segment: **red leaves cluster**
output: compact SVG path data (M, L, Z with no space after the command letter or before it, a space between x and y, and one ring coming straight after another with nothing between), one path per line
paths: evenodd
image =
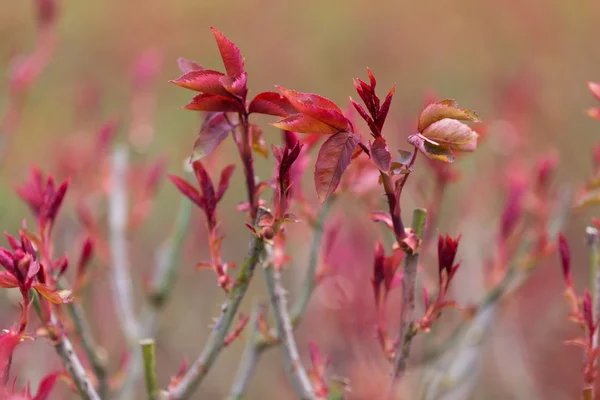
M569 315L569 319L580 326L585 332L584 336L580 336L564 342L565 344L577 346L583 349L585 354L585 360L583 369L585 385L593 386L597 375L597 361L600 356L600 347L593 341L598 329L598 321L595 321L593 313L593 300L587 288L582 297L578 297L574 289L571 277L571 258L568 244L564 236L560 233L558 246L564 279L567 287L565 291L565 297L571 310Z
M38 218L38 222L41 231L50 230L61 206L68 187L68 181L63 181L57 186L52 175L45 178L40 170L32 167L28 180L21 186L17 188L17 192L22 199L27 203L34 215Z
M418 329L428 331L433 323L438 319L442 310L449 307L460 308L455 302L446 300L446 297L452 280L460 265L460 263L455 264L455 260L460 239L460 236L454 239L448 235L444 236L440 234L438 238L438 293L435 302L431 303L429 297L428 292L424 289L425 314L417 323Z
M169 178L175 185L180 192L187 197L201 209L202 209L206 217L209 234L209 243L211 258L211 262L203 262L198 264L199 267L207 267L213 269L217 275L219 286L228 291L232 283L227 271L228 264L222 262L221 255L221 243L223 238L218 235L218 225L216 215L216 207L227 190L231 176L234 170L234 165L227 166L221 173L219 183L216 189L206 170L200 161L195 161L192 165L196 179L200 187L200 191L194 187L184 179L170 174Z
M39 384L37 392L34 394L31 393L31 389L29 383L23 388L19 390L16 389L16 381L13 381L11 389L6 386L0 386L0 398L7 400L44 400L48 399L57 381L65 373L61 372L55 372L47 375L43 378Z
M397 271L404 257L404 252L398 248L394 248L392 256L385 256L385 250L381 242L377 242L375 248L373 267L373 276L371 280L375 298L375 303L377 310L382 309L385 304L388 294L400 281L399 277L402 273Z

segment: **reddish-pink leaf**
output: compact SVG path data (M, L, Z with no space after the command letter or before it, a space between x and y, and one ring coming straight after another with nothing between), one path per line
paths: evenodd
M270 124L280 129L292 131L300 133L325 134L331 135L339 132L340 130L307 115L301 114L294 114Z
M191 60L187 59L183 57L179 57L177 61L178 65L180 69L184 74L193 71L197 71L204 70L203 66Z
M193 162L192 166L197 180L200 186L205 202L209 202L214 205L216 202L214 186L210 177L201 162L198 160Z
M170 82L182 87L200 92L220 95L225 96L230 96L230 94L221 83L221 79L224 75L223 73L212 70L205 69L203 70L193 70L182 75L178 78L170 81Z
M193 202L202 208L204 206L204 202L202 198L196 188L195 188L184 179L174 175L168 175L168 178L174 183L177 188L183 195L187 197Z
M374 142L371 145L370 152L371 158L379 170L385 173L389 172L392 160L391 154L388 147L387 143L384 137L381 136L376 138Z
M559 251L561 259L562 269L564 278L567 286L572 286L571 271L571 260L569 248L566 239L561 232L559 235Z
M378 114L375 123L378 127L381 130L386 119L390 108L392 99L395 92L395 84L394 86L388 93L382 105L381 106Z
M183 108L187 110L198 111L223 112L244 112L243 105L238 101L232 98L213 94L202 93L202 94L196 96Z
M212 26L211 29L214 35L226 70L228 75L235 78L240 76L244 71L244 62L239 48L224 35Z
M3 376L8 372L8 367L10 363L15 347L20 343L22 339L20 334L15 330L11 329L0 334L0 382L6 382L9 376Z
M595 97L599 100L600 100L600 84L598 83L592 82L588 82L587 84L589 89Z
M229 165L224 169L222 170L218 187L216 195L216 202L220 201L227 189L228 188L230 179L235 169L235 165Z
M296 112L294 108L286 98L280 94L275 92L264 92L258 94L250 103L248 109L248 113L257 113L285 117Z
M230 93L235 96L245 99L247 92L246 83L247 85L247 73L243 72L240 76L236 77L226 76L222 77L220 80L224 88Z
M0 287L5 288L14 288L19 286L17 279L11 274L8 272L4 271L0 271Z
M40 383L36 395L31 400L47 400L56 383L58 378L62 376L64 372L55 372L45 376Z
M374 211L369 214L372 221L377 222L383 222L389 229L393 231L393 222L391 216L388 212L384 211Z
M71 296L71 290L54 290L44 284L37 283L31 286L40 294L44 297L51 302L55 304L62 304L71 302L73 299Z
M350 126L349 122L339 107L330 100L316 94L299 92L287 89L277 86L277 87L293 106L297 110L301 113L325 123L335 128L339 131L349 130Z
M319 151L315 167L314 177L317 194L321 201L325 201L336 189L343 173L350 163L351 157L358 143L358 137L349 132L340 132L327 139L321 147Z
M422 133L426 128L435 122L446 118L460 120L469 120L475 122L481 121L475 112L469 110L458 108L455 100L444 100L439 102L427 105L420 114L418 126L418 131Z
M49 222L53 222L55 219L62 204L65 195L69 185L69 181L63 181L56 191L48 205L47 211L45 216Z
M237 126L237 118L228 116L224 113L216 113L206 118L194 143L192 160L200 159L213 152L221 142L225 140L229 134Z

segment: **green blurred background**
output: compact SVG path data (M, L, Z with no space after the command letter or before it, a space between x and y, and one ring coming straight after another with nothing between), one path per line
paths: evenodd
M596 104L586 87L586 81L600 80L600 3L595 1L511 0L500 2L431 0L426 2L392 1L236 1L80 1L66 0L59 3L57 49L48 66L29 93L22 117L0 171L0 228L14 233L29 213L13 191L32 164L52 173L59 157L74 156L64 150L66 141L88 146L94 141L94 126L114 117L122 122L118 141L132 140L127 128L135 111L134 66L144 54L157 69L148 90L146 123L154 133L147 145L132 148L133 160L166 156L170 173L181 174L184 157L188 156L199 125L198 114L180 110L193 93L167 83L180 74L175 60L182 55L210 68L223 69L209 26L217 27L241 48L249 78L250 96L278 85L324 95L344 106L353 93L352 78L366 78L366 67L373 69L382 91L396 83L397 87L386 134L397 147L402 146L428 93L458 100L459 105L476 110L489 125L489 139L476 154L461 164L464 181L450 190L439 228L453 234L464 233L460 302L475 301L481 294L481 262L491 244L503 195L498 175L517 164L528 168L538 155L555 148L560 154L559 182L579 186L591 172L591 150L600 128L583 110ZM480 399L565 399L574 397L579 387L580 353L576 348L563 348L562 341L578 332L567 321L558 264L552 260L538 270L501 313L485 347L486 359L472 398ZM206 256L203 219L197 214L173 297L162 317L158 336L160 384L166 385L184 356L192 362L206 339L209 325L223 297L208 271L194 271L194 263ZM357 388L349 398L370 399L368 390L360 390L373 370L386 371L373 339L368 357L351 346L349 327L330 318L343 301L333 285L325 285L315 296L307 324L300 329L301 352L305 355L307 338L322 343L324 353L331 353L334 372L351 377ZM168 233L178 206L179 194L164 180L149 218L131 241L135 287L140 299L153 261L153 250ZM12 57L31 50L35 39L35 11L31 1L2 0L0 11L0 76L6 76ZM239 167L222 208L225 258L240 262L246 250L243 218L230 210L245 196ZM96 329L116 368L123 346L104 279L100 277L90 310L94 310ZM266 355L247 399L291 398L277 350ZM219 399L225 396L244 344L242 339L224 352L196 398ZM39 342L23 345L16 355L15 368L24 379L36 381L45 369L31 367L31 360L43 355L52 365L53 351ZM591 214L578 214L566 230L573 245L577 282L585 282L586 259L582 229ZM373 240L380 234L364 215L347 222L365 237L364 258L347 261L368 274ZM300 227L291 233L297 244L291 252L298 255L286 274L292 293L301 276L310 231ZM214 170L236 159L232 144L227 142L212 159ZM3 325L9 326L15 314L15 303L0 298ZM261 281L257 279L243 309L265 296ZM420 200L415 179L407 194L406 209ZM261 118L268 143L279 143L279 134ZM0 110L8 103L6 79L0 80ZM258 160L259 176L270 177L270 161ZM474 218L460 218L462 210L472 207L480 212ZM89 116L78 115L78 105L87 101ZM358 359L357 368L350 373L346 367ZM372 302L370 294L356 301ZM313 196L309 175L305 184Z

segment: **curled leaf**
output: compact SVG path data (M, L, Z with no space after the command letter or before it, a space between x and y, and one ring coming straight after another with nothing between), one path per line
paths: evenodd
M179 78L169 81L172 83L181 87L204 93L226 96L230 96L230 94L221 83L221 78L225 75L222 73L217 71L205 69L201 69L199 70L193 70L183 74Z
M220 95L204 93L196 96L184 107L184 109L194 111L224 112L244 112L243 105L238 101L232 98Z
M449 147L441 145L437 143L426 138L420 134L410 135L408 139L408 142L415 147L429 158L432 159L450 163L454 161L454 156L451 151Z
M221 112L222 113L216 113L206 118L194 143L194 149L193 151L192 160L198 160L213 152L218 145L222 142L237 125L237 120Z
M458 108L456 101L450 99L427 105L420 114L418 126L418 131L422 133L426 128L435 122L446 118L458 120L469 120L475 122L479 122L480 120L478 116L475 112L469 110Z
M351 157L358 144L358 137L350 132L339 132L330 137L324 142L319 151L315 167L314 177L317 194L321 201L325 201L336 189L343 173L350 163Z
M54 290L49 287L45 285L40 283L35 283L32 287L41 295L51 302L55 304L62 304L71 302L73 299L71 296L71 290Z
M371 145L370 152L371 158L379 170L385 173L389 172L391 164L391 155L386 141L384 137L381 136L376 138L374 142Z
M293 114L276 122L271 124L272 125L280 129L292 131L300 133L323 134L334 134L339 132L339 129L333 127L310 116L302 114Z
M439 144L448 146L452 150L468 152L476 150L477 144L478 134L467 125L454 119L445 118L429 125L422 133L424 137Z
M248 107L248 113L257 113L282 117L285 117L296 112L289 101L285 97L278 93L274 92L264 92L258 94L250 103Z

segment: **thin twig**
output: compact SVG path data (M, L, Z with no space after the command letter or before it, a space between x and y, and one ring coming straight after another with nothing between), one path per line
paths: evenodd
M82 399L91 400L101 400L93 385L74 348L66 333L61 328L60 323L53 310L49 308L50 314L48 323L48 337L53 344L74 384ZM32 292L34 308L42 320L42 313L37 293Z
M418 249L412 253L406 255L404 271L402 283L402 292L403 298L400 317L400 326L399 341L396 350L392 375L393 380L398 379L404 373L410 352L410 347L413 339L416 334L414 323L415 297L415 292L417 269L419 261L419 254ZM423 234L427 213L425 209L415 209L413 213L412 228L417 236L421 238Z
M600 314L600 270L599 263L600 265L599 233L598 229L589 225L586 229L586 237L589 250L590 284L590 290L593 294L593 312L594 320L598 321ZM595 348L598 344L598 330L595 330L593 338L593 345Z
M108 387L106 365L105 361L98 355L98 348L96 344L86 317L84 312L79 303L72 302L65 305L68 311L74 324L75 331L79 337L84 350L96 377L97 381L98 393L101 398L107 397L108 392Z
M241 400L247 389L253 376L259 359L265 346L259 343L260 338L258 328L260 322L260 318L266 314L266 304L257 304L254 308L250 319L248 338L237 372L232 385L229 397L230 400Z
M255 268L259 261L264 249L264 241L253 234L250 244L249 253L240 269L235 283L230 291L227 299L223 304L221 308L221 312L214 325L210 336L205 346L200 355L192 365L178 384L169 391L169 398L174 399L186 399L190 397L197 388L212 366L223 347L223 343L249 285L250 281L253 276Z
M265 278L275 319L279 338L282 348L288 377L297 395L300 399L316 399L315 393L309 377L301 362L294 336L291 320L287 308L286 292L282 285L280 273L270 262L264 267Z
M155 341L152 339L140 339L140 345L142 349L146 388L148 399L152 400L156 399L159 389L156 367L156 362Z
M318 215L313 228L315 228L309 252L309 263L307 268L305 278L301 290L292 307L291 318L292 326L295 328L299 325L303 317L317 282L316 281L316 273L319 263L326 218L337 196L333 195L324 203ZM242 361L239 367L231 389L230 399L240 399L247 389L256 368L261 355L266 350L279 344L278 332L274 331L272 337L265 337L256 332L250 334L247 342ZM256 331L256 328L251 321L250 328Z
M128 155L125 147L117 147L113 153L111 180L111 189L109 199L109 222L112 271L111 278L114 305L131 354L131 359L128 369L127 377L121 392L121 398L126 399L133 398L133 384L141 372L141 352L138 345L139 335L139 328L134 308L127 240L126 234L127 214L127 179Z

